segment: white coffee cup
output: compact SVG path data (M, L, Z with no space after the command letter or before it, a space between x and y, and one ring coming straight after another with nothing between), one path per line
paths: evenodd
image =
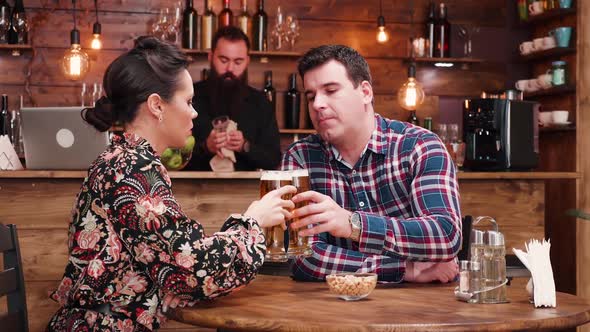
M533 42L531 41L526 41L522 43L519 46L521 54L525 55L531 53L533 50Z
M540 88L547 89L552 87L552 76L550 73L550 71L547 72L547 73L539 75L537 78L538 86L539 84Z
M531 3L528 8L529 8L529 13L532 15L537 15L543 13L544 10L542 1L536 1L532 3Z
M544 49L544 38L535 38L533 41L533 51L540 51Z
M551 123L552 121L552 112L539 112L539 122L543 125L547 125Z
M520 80L515 83L516 90L517 89L521 91L528 91L528 80Z
M558 124L563 124L568 122L569 115L569 111L565 110L555 110L551 112L552 114L552 119L553 123Z
M547 36L543 38L543 49L550 49L556 47L556 41L554 37L552 36Z

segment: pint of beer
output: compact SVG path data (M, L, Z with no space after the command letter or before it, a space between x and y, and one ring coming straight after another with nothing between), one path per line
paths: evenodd
M263 229L265 232L267 251L265 258L266 261L277 262L283 262L287 261L287 255L285 249L285 242L284 231L280 224L279 225ZM262 171L260 182L260 197L262 197L271 191L279 188L283 186L292 184L292 176L290 171ZM292 195L291 194L282 196L283 199L291 199Z
M289 227L289 236L288 257L293 258L301 256L310 256L312 253L311 247L309 241L309 237L305 236L299 236L298 231ZM307 169L299 169L291 171L293 181L293 185L297 188L297 193L301 193L310 190L309 173ZM307 202L299 202L295 206L295 210L308 204ZM297 216L288 222L290 223L298 220Z

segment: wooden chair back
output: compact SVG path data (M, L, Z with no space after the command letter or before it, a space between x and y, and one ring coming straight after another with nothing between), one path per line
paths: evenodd
M24 279L19 244L17 234L16 225L6 225L0 224L0 251L3 255L4 266L0 270L0 298L7 297L7 312L0 313L0 330L5 331L28 332L28 324L26 298Z

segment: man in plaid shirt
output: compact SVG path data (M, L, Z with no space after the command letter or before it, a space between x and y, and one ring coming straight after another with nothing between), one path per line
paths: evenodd
M458 187L454 165L439 137L428 130L407 123L384 118L374 112L370 71L367 62L358 52L346 46L327 45L309 50L298 63L298 69L303 81L312 122L318 133L292 144L283 158L282 169L309 169L312 190L293 196L293 202L309 201L308 205L293 211L301 219L291 225L303 236L312 236L313 256L300 258L294 263L293 276L301 280L324 280L326 275L337 272L376 272L380 281L405 282L452 281L459 271L454 259L460 248L461 240L461 223Z

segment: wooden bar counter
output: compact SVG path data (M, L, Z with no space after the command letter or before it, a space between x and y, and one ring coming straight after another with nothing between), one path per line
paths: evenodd
M18 226L23 258L28 301L31 331L41 331L58 305L47 298L47 292L55 288L62 275L67 258L67 231L72 207L86 172L82 171L0 171L0 222ZM542 239L545 235L544 223L545 213L545 181L549 179L577 180L580 174L571 172L550 173L523 172L475 173L459 172L462 215L494 215L506 237L508 251L513 247L522 248L525 241L533 237ZM210 172L171 172L172 188L185 213L203 224L208 234L218 230L229 213L244 212L250 202L258 198L259 172L214 173ZM177 323L171 323L168 328L180 327Z

